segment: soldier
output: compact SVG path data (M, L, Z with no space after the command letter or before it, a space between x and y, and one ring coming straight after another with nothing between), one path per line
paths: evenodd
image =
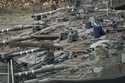
M58 2L56 1L52 1L52 5L51 6L52 10L56 10L58 7Z
M105 35L105 33L103 29L101 21L98 19L93 18L89 21L91 21L91 25L93 29L93 31L95 38L99 38L104 35Z
M68 35L68 42L78 41L77 40L79 39L79 35L77 30L72 30L72 28Z
M46 56L44 60L45 65L48 64L53 64L55 60L54 54L53 50L49 50L47 55Z
M80 0L76 0L75 3L75 7L77 10L80 6L81 1Z
M47 1L43 3L44 12L45 11L47 11L49 4Z
M118 22L114 20L112 20L112 26L115 31L117 31L118 27Z

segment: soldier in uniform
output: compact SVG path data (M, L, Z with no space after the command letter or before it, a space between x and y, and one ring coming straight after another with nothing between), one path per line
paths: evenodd
M98 19L95 19L94 17L89 21L91 21L91 25L93 29L93 31L95 38L99 38L104 35L105 35L105 33L102 26L102 22Z
M52 10L56 10L58 7L58 1L54 0L53 2L52 0L52 5L51 6Z

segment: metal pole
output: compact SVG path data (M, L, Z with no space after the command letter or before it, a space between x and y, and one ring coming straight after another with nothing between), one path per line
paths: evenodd
M9 65L10 65L8 61L8 82L9 83L10 83L10 66Z
M112 1L113 0L110 0L110 6L112 7L113 6Z
M14 77L13 66L13 60L11 58L10 62L11 70L11 75L12 81L11 79L12 83L14 83Z
M109 14L109 3L110 2L106 1L107 7L107 17Z

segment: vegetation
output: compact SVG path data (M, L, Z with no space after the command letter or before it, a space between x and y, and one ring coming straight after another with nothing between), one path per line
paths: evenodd
M57 2L60 7L64 6L65 4L65 0L0 0L0 13L4 11L6 12L6 11L10 13L11 10L11 12L14 11L31 11L35 9L35 10L40 11L40 12L48 9L49 11L51 8L52 2L55 1Z

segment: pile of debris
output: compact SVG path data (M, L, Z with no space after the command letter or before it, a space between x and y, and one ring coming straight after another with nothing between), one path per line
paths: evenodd
M5 73L11 79L7 79L13 83L14 83L14 81L17 83L30 83L25 80L30 80L35 79L42 80L47 78L60 79L81 79L96 78L100 78L104 75L106 77L104 73L106 68L118 64L122 65L124 62L125 45L124 42L125 37L123 33L125 29L123 25L122 26L124 19L119 19L120 17L116 17L115 22L119 23L119 25L117 25L114 21L113 12L109 13L107 17L107 12L103 11L103 15L99 10L90 9L92 8L90 6L88 10L85 10L89 7L84 7L76 5L75 6L77 7L65 7L57 9L52 11L41 13L37 13L32 15L33 21L31 24L23 25L18 25L13 28L1 29L0 32L1 35L5 33L10 35L14 33L14 32L18 32L15 37L4 38L4 37L0 39L1 40L0 44L1 48L6 48L4 47L11 49L11 52L7 53L1 53L0 56L0 61L7 64L8 63L9 74ZM102 22L102 26L103 26L101 31L104 31L104 34L100 34L100 32L96 32L96 34L93 32L96 31L94 24L94 29L91 27L93 26L88 23L93 23L96 19L93 18L97 18L98 22ZM120 74L124 72L125 71L118 70ZM96 28L101 27L97 23ZM88 18L92 15L94 15L94 17ZM111 37L115 35L117 36L115 37ZM94 11L90 11L89 9L93 10ZM90 4L91 0L89 3Z

